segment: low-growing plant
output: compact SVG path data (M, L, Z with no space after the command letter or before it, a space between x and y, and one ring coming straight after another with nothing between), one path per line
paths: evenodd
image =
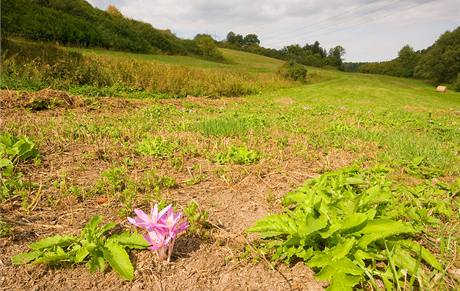
M122 167L114 167L106 170L101 173L102 183L107 187L113 192L115 192L122 191L125 187L127 183L128 178L127 177L127 172L126 168Z
M261 117L250 115L246 116L225 116L216 118L206 119L192 125L191 129L199 132L205 136L232 136L245 135L248 131L252 130L256 130L262 128L266 126L266 120Z
M25 136L21 137L17 137L6 133L4 134L0 134L0 201L1 201L17 190L21 190L25 188L25 183L21 180L22 174L16 171L16 165L20 162L29 161L33 161L38 164L40 161L39 153L35 143Z
M202 235L205 233L205 229L209 228L210 226L208 219L209 213L206 211L201 209L196 201L192 200L188 204L184 210L184 213L188 220L189 224L189 231L198 235Z
M164 188L173 188L177 187L177 183L175 179L169 176L163 176L159 175L156 171L152 170L146 172L143 177L141 183L143 190L147 192L153 190L157 188L159 189Z
M256 151L251 150L244 146L239 147L231 146L226 151L216 154L215 161L219 164L225 164L232 163L236 164L247 165L255 163L259 161L261 157L260 153Z
M11 225L6 222L1 220L1 217L0 219L0 238L9 236L11 233L11 229L12 229Z
M132 280L134 277L134 269L126 249L146 249L149 245L146 240L140 234L127 231L119 233L112 233L117 224L113 223L108 223L101 226L102 216L94 216L88 223L81 232L80 236L66 235L57 235L43 239L29 245L30 252L18 254L12 257L13 264L18 265L32 262L50 265L61 264L73 264L86 263L90 271L93 272L97 270L105 271L107 262L124 280Z
M283 213L268 216L259 221L247 231L257 233L262 239L261 247L273 260L288 262L302 260L317 272L317 278L331 282L328 290L350 290L367 279L375 289L379 289L377 279L389 290L407 284L424 288L431 286L429 269L442 273L444 268L430 251L417 242L417 234L425 232L429 235L428 228L456 213L452 207L459 207L455 198L459 191L445 186L436 189L436 193L432 185L429 191L422 187L416 191L408 187L396 188L386 177L386 170L382 169L362 170L355 167L328 173L306 182L304 186L286 195L283 200L285 207ZM431 199L427 199L429 192L434 192ZM445 201L441 202L443 196Z
M176 148L175 144L171 141L164 139L160 137L148 137L144 139L137 145L136 150L139 153L143 155L152 156L159 158L167 158L172 157Z

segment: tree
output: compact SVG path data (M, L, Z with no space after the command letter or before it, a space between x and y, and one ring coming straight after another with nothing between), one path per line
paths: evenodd
M419 59L419 54L414 51L413 48L408 45L405 45L399 52L398 54L398 58L397 62L399 65L399 74L397 75L404 77L413 77L415 68Z
M123 17L122 13L119 10L116 6L112 5L108 5L107 10L106 8L107 13L108 13L114 16L119 17Z
M342 58L345 54L346 53L344 48L339 45L335 47L330 49L329 52L327 59L328 57L328 64L335 67L339 68L341 67L343 63L343 59Z
M260 44L260 40L259 40L257 35L255 34L249 34L245 36L243 40L243 43L245 46L258 45Z
M233 32L229 32L227 35L227 42L234 45L241 46L244 44L244 39L242 35L240 34L236 34Z
M423 53L415 69L415 75L416 77L428 80L435 84L446 83L451 83L455 81L460 70L460 27L457 27L456 29L450 32L446 32L436 41L434 45L427 49L426 53Z

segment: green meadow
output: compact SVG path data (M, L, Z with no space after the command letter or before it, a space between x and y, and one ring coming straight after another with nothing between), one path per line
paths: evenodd
M329 283L368 290L393 287L400 290L446 290L458 287L460 228L459 196L460 192L460 92L437 93L433 86L419 80L338 71L307 67L307 82L296 82L280 78L277 72L283 61L230 49L220 49L226 61L215 62L195 57L141 54L92 49L62 48L66 51L78 52L89 62L71 67L78 71L88 68L88 81L80 79L71 72L59 75L42 64L20 66L20 60L3 59L2 89L4 113L1 132L3 145L0 149L5 162L0 205L5 216L0 233L7 240L6 249L9 254L24 250L30 238L12 242L20 227L13 222L15 217L33 215L39 236L80 228L96 212L122 224L134 207L147 208L155 201L164 205L170 201L179 209L189 209L195 233L188 238L200 241L200 250L179 250L174 264L181 264L187 269L206 266L206 256L221 262L218 269L237 277L234 269L260 266L260 276L270 277L273 267L287 263L286 276L293 276L292 266L302 260L317 273L308 281ZM374 230L375 239L360 243L362 233L344 231L327 239L326 231L344 215L369 221L394 221L388 227ZM350 192L362 197L375 186L382 187L381 198L372 207L385 210L372 215L357 202L352 214L344 210L354 208L343 204L352 200ZM256 224L261 218L273 213L281 213L298 224L315 221L307 240L306 229L288 229L282 220L266 225ZM285 195L293 190L325 197L310 206L287 207ZM30 148L16 155L7 150L16 143L6 141L7 137L26 138ZM81 267L71 267L80 271L59 273L59 268L44 277L57 276L62 280L78 280ZM157 271L179 289L181 275L163 268ZM318 251L332 256L329 260L347 268L340 270L319 261ZM210 287L205 279L190 274L189 283L201 288ZM7 272L18 272L24 279L28 274L24 268L6 265ZM324 213L330 213L328 226L318 227ZM146 280L150 273L141 269L136 280ZM39 228L55 220L60 229ZM255 225L252 231L262 234L262 238L250 235L244 230ZM92 278L103 281L107 273L98 273ZM199 214L190 201L195 201L204 214ZM145 263L149 260L136 254L136 261ZM341 197L335 205L331 204L335 194ZM277 242L289 239L290 244L280 246ZM314 215L306 220L297 214ZM2 261L10 260L2 250ZM18 287L11 279L5 283ZM41 269L30 269L33 274Z

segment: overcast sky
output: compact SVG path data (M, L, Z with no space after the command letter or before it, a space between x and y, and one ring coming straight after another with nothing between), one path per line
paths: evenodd
M346 61L378 61L393 59L401 47L408 43L416 49L422 49L432 44L444 31L453 29L460 25L460 0L310 0L285 0L281 1L267 0L235 0L231 1L211 0L90 0L90 3L99 8L104 9L110 4L115 5L125 16L151 23L155 28L169 29L179 37L192 38L198 33L208 33L220 40L230 31L242 34L254 33L258 35L262 46L280 48L286 45L296 43L303 45L318 40L323 47L329 48L339 44L346 49Z

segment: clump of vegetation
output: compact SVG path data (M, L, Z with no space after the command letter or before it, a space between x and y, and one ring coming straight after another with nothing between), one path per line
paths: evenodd
M189 232L196 234L200 236L205 235L205 230L211 227L208 221L209 212L201 209L196 201L192 200L188 204L184 210L184 213L189 223Z
M2 221L0 217L0 238L9 236L11 233L11 225L6 222Z
M283 77L290 80L296 81L305 82L307 77L307 71L306 67L294 61L288 61L279 68L278 73L279 74Z
M258 221L249 231L257 233L263 238L262 249L276 261L291 262L297 260L303 260L312 268L318 272L316 277L330 282L329 290L349 290L367 280L377 290L382 282L386 289L400 288L402 285L423 288L441 283L433 280L434 274L444 272L444 267L430 251L417 242L421 234L430 236L432 231L454 216L458 219L458 200L456 196L460 188L460 181L453 185L426 185L413 188L404 186L396 187L386 177L386 169L362 170L355 168L349 168L326 174L306 182L304 186L286 195L282 201L286 207L283 213L269 216Z
M174 142L164 139L160 137L148 137L144 139L137 145L136 150L139 153L143 155L156 157L159 158L168 158L173 156L176 146Z
M216 155L215 161L219 164L223 164L232 163L236 164L247 165L255 163L259 161L261 157L260 153L256 151L251 150L244 146L238 147L232 146L223 152Z
M32 161L37 163L40 161L38 149L34 143L26 137L17 137L6 133L0 135L0 201L10 196L11 193L24 188L24 183L21 179L22 174L16 171L16 166L19 162Z
M194 124L190 127L206 136L236 136L244 134L251 130L254 130L262 128L266 126L266 120L262 117L251 115L246 116L225 116L214 118L209 118Z
M18 265L32 262L50 265L63 264L73 264L86 263L90 271L105 271L107 262L119 275L122 279L131 280L134 278L134 269L126 249L146 249L149 245L146 240L139 234L126 231L117 234L112 233L117 224L112 222L101 226L102 216L94 216L88 223L81 232L80 236L58 235L43 239L29 245L31 251L26 253L15 255L12 259L13 264Z

